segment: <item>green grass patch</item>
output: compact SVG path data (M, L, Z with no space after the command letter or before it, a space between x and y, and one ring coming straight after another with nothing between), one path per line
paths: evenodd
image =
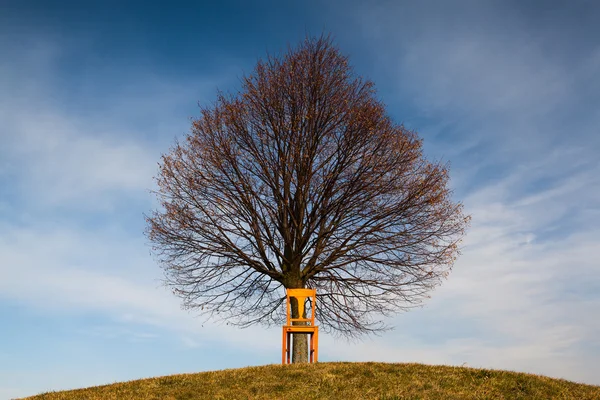
M190 400L194 399L227 400L248 400L252 399L275 400L339 399L343 400L366 399L384 400L453 399L600 399L600 386L585 385L563 380L529 374L492 370L415 364L363 363L340 362L296 365L272 365L152 378L75 390L44 393L26 399L33 400L128 400L132 399L149 400Z

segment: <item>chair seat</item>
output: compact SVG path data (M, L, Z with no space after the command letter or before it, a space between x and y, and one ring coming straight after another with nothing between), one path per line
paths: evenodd
M318 326L295 325L294 325L284 325L283 327L284 331L294 333L304 333L302 332L311 333L317 331L318 331Z

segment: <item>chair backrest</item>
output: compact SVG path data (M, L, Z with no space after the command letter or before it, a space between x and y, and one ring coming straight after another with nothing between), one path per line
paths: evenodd
M301 322L309 322L311 326L315 325L316 289L287 289L287 304L286 308L287 320L286 324L290 326L292 322L300 321ZM292 318L291 313L291 298L296 298L298 305L298 318ZM311 309L309 318L303 318L305 302L307 298L311 298Z

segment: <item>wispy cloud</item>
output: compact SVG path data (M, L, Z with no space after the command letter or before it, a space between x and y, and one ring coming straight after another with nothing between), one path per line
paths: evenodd
M135 331L129 328L125 328L121 326L112 326L100 325L78 330L78 333L84 335L96 338L115 339L120 340L124 339L130 342L141 342L152 341L160 336L156 333L141 331Z
M495 191L488 191L489 195L475 192L473 197L465 200L474 218L461 258L447 281L438 289L425 307L394 319L397 330L376 341L367 341L351 348L343 346L327 346L332 357L366 360L374 358L389 361L413 361L450 364L526 371L598 384L599 371L597 363L600 332L600 324L590 317L600 306L600 275L595 260L600 256L597 244L600 240L600 235L594 225L598 223L598 214L588 227L560 232L550 237L544 237L544 225L539 223L538 217L552 202L552 196L536 202L517 205ZM574 197L580 192L563 187L568 194ZM569 202L562 199L561 204L568 208Z
M166 151L176 137L186 133L189 128L188 118L196 113L196 101L214 96L214 90L224 80L217 76L209 79L171 80L160 76L151 70L139 71L133 76L119 74L120 65L107 68L101 64L87 66L92 71L103 71L71 81L62 78L61 65L68 59L79 56L86 44L83 39L75 43L57 43L51 40L25 38L25 47L18 47L10 43L0 42L7 55L0 63L0 82L3 88L0 98L0 117L4 123L0 129L1 149L0 178L19 192L14 194L27 203L28 209L42 206L60 208L109 209L126 198L148 199L146 190L153 186L152 178L157 170L156 164L161 153Z
M419 360L523 370L598 384L598 367L600 326L589 318L600 305L600 273L594 260L599 259L600 187L597 131L599 98L581 90L587 83L596 86L600 70L597 60L598 46L573 58L550 50L551 38L535 34L514 8L480 3L475 7L479 20L468 23L472 9L459 19L457 10L447 10L444 20L433 18L419 27L409 21L426 21L429 10L409 9L406 24L393 24L394 15L402 15L404 8L373 10L359 17L372 38L381 43L373 49L389 67L386 72L397 87L414 100L413 106L438 122L424 128L429 155L452 160L453 185L474 220L455 270L423 310L395 318L403 346L385 345L378 350L382 357ZM367 357L379 347L366 345L359 353Z

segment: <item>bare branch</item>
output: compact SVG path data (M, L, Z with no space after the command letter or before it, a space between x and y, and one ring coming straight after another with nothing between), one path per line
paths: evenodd
M318 289L317 317L325 330L351 337L387 329L378 319L419 305L451 270L469 221L460 203L453 202L448 184L448 165L430 162L423 156L421 141L416 133L396 124L387 116L384 105L375 98L374 84L357 76L329 38L309 39L285 54L259 62L252 74L243 78L241 91L233 95L220 94L214 106L201 108L201 116L193 122L190 135L163 156L157 181L161 208L147 217L149 239L171 285L186 307L243 326L259 323L270 325L282 323L283 288L310 287Z

